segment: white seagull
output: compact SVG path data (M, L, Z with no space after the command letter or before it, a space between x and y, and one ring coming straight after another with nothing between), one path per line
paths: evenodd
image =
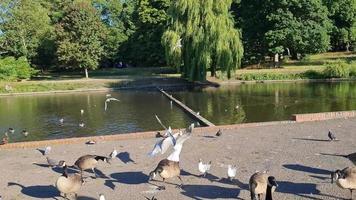
M99 194L99 200L105 200L105 196L103 194Z
M105 100L105 106L104 110L106 111L108 107L108 103L111 101L121 101L115 98L109 98Z
M109 155L111 159L116 158L116 157L118 154L117 150L115 149L109 154L111 155Z
M169 128L165 134L164 138L161 139L157 141L153 149L149 154L149 156L153 157L159 153L164 154L171 146L175 146L176 144L176 138L172 135L172 131L170 127ZM175 134L177 136L178 136L179 132L177 135Z
M230 181L234 180L232 179L235 178L237 170L237 169L236 165L228 165L228 169L227 174Z
M202 160L203 159L199 159L198 168L200 172L201 172L203 177L205 177L207 173L210 169L212 161L211 163L211 161L208 163L204 164Z
M84 113L84 110L82 108L80 111L81 115L85 114Z
M51 146L47 146L44 151L43 155L48 155L49 154L51 150Z
M85 125L84 123L79 123L79 127L83 128Z

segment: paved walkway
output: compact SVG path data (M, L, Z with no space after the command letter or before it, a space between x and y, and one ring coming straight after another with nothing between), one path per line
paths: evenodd
M147 154L155 144L155 139L145 139L102 142L92 146L81 144L52 146L51 157L57 159L64 159L71 165L80 155L89 154L108 155L114 147L121 152L116 160L110 165L101 162L98 168L107 177L94 179L89 178L79 193L80 199L92 200L97 199L99 193L103 193L108 200L131 199L145 199L144 196L150 197L155 196L158 200L181 199L249 199L248 180L251 174L258 170L262 171L268 169L277 179L279 186L274 198L279 200L302 199L338 199L349 198L349 192L330 184L330 171L354 165L350 161L342 157L321 155L321 153L334 154L348 154L356 152L356 118L316 122L294 123L224 130L222 137L216 138L214 133L198 128L194 130L194 136L185 143L181 156L181 166L184 170L183 175L184 186L180 190L173 185L180 182L175 179L169 181L173 184L166 184L166 191L156 191L153 185L147 183L148 174L165 155L155 158L149 158ZM13 149L9 150L0 150L1 175L0 180L0 194L3 200L56 199L61 199L53 185L57 178L62 173L62 169L52 169L45 166L46 159L35 149ZM200 157L205 161L212 161L212 168L209 175L205 178L198 177L198 161ZM236 164L238 168L238 174L234 183L226 182L227 164ZM327 141L328 128L332 130L341 141L335 142ZM152 183L162 185L161 181Z

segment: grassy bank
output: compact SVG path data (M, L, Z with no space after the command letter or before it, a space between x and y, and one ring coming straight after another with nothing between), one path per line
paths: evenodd
M172 68L164 67L162 68L135 68L113 69L102 69L89 72L90 79L83 78L84 74L81 72L66 72L62 73L50 72L42 73L30 80L18 82L12 82L0 81L0 94L13 93L40 92L64 90L69 90L106 89L110 88L131 87L164 86L188 84L188 82L179 78L179 74ZM287 80L310 79L341 78L356 78L356 52L350 53L343 53L337 52L335 53L328 53L313 55L307 57L300 61L296 61L286 60L282 63L281 68L257 68L253 66L237 70L235 74L235 80L247 81L254 80ZM342 62L348 65L346 72L343 67L336 67L336 70L331 70L327 71L328 66ZM209 81L220 83L227 79L220 75L219 79L212 78L208 78ZM347 77L329 77L334 74L339 74L343 75L347 74ZM10 90L7 90L6 85L10 86Z
M306 57L302 60L298 61L288 60L283 61L280 68L265 68L267 66L262 66L263 68L258 68L255 66L250 66L244 69L240 69L236 71L236 79L241 80L247 81L252 80L286 80L309 79L315 79L338 78L347 78L355 76L356 78L356 52L333 52L331 53L327 53L312 55ZM340 63L344 63L348 65L349 74L344 77L330 77L326 69L331 66L332 67Z

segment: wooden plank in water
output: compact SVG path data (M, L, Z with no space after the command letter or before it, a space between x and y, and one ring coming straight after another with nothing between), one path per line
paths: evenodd
M186 112L192 116L199 121L199 123L203 124L203 125L211 127L211 126L215 126L214 124L206 119L200 115L199 115L187 106L175 98L171 95L166 92L162 89L160 89L158 88L160 92L164 93L163 94L177 105L180 107Z

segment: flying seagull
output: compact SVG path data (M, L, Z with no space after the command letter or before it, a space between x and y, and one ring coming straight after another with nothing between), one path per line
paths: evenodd
M106 111L108 107L108 103L111 101L121 101L115 98L109 98L105 100L105 109L104 110Z

